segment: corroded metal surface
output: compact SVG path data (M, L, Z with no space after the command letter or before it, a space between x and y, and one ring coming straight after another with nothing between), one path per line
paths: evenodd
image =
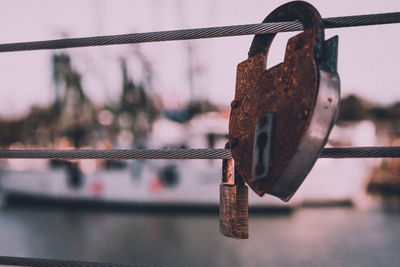
M228 237L239 239L248 239L248 187L245 185L238 185L220 184L220 232L224 235Z
M235 173L235 180L233 177L233 159L224 159L222 169L222 182L220 186L220 232L225 236L238 239L248 239L248 188L241 179L240 176Z
M312 157L311 164L307 163L298 177L285 177L288 188L287 193L282 190L276 191L274 187L293 160L295 154L298 158L299 147L310 127L318 96L320 67L333 58L334 66L336 62L336 56L326 57L324 50L324 34L322 20L315 8L304 2L291 2L280 7L273 11L263 22L270 22L292 20L298 20L303 23L305 31L288 40L284 62L278 65L266 70L268 51L275 34L256 35L250 49L249 58L238 65L235 98L232 103L229 130L231 151L237 167L242 177L257 194L271 193L287 201L305 178L304 171L309 172L325 142L325 137L317 140L316 149L302 155ZM268 138L272 138L270 150L269 161L264 162L269 166L264 166L268 171L268 175L261 179L253 180L253 150L255 138L256 121L266 114L272 114L274 121L272 132ZM334 119L336 108L332 103L333 117L327 118L329 122ZM329 134L330 128L325 131Z

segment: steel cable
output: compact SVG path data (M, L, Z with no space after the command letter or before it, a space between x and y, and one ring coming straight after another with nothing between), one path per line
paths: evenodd
M125 267L154 266L152 265L121 264L107 263L90 262L84 261L60 260L56 259L44 259L36 258L18 257L0 256L0 264L10 266L20 266L43 267L74 267L78 266L83 267Z
M101 150L89 150L83 149L81 150L0 150L0 158L11 158L15 159L19 158L32 159L116 159L154 159L226 159L233 158L229 149L123 149ZM400 158L400 147L352 147L330 148L324 148L319 157L322 158Z
M42 41L25 42L4 44L0 44L0 52L5 52L35 50L58 49L79 47L98 46L152 42L209 38L246 35L296 31L302 30L301 23L294 21L289 22L280 22L227 26L189 29L153 32L127 34L76 38L72 38ZM400 23L400 12L388 13L364 15L337 17L327 18L323 19L325 28L337 28L359 26Z
M0 150L0 158L38 158L61 159L226 159L231 158L230 150L226 149L115 149L113 150Z
M337 159L344 158L400 158L400 147L396 146L391 147L352 147L324 148L321 153L319 157L322 158L333 158Z

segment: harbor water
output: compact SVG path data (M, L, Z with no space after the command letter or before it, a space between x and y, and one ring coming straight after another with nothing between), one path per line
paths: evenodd
M30 207L18 205L6 207L0 210L0 255L122 263L146 264L168 266L398 266L400 261L400 213L381 209L362 209L350 207L299 208L293 212L281 213L264 211L250 212L250 238L246 240L233 240L222 236L219 232L218 210L202 212L159 212L140 210L111 210Z

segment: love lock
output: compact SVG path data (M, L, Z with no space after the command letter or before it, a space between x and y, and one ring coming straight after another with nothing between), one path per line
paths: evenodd
M248 189L241 177L237 174L236 169L233 173L233 168L232 159L224 159L222 169L222 182L220 186L220 232L224 235L232 238L241 239L248 239Z
M319 13L312 5L301 1L295 1L283 5L274 10L263 22L300 21L303 25L304 31L288 40L284 62L266 70L268 51L276 34L255 35L249 51L249 58L238 65L235 98L232 103L229 127L229 143L236 168L243 179L258 195L271 194L287 201L293 196L312 168L325 144L336 119L340 94L340 84L337 72L337 52L338 40L337 36L325 41L323 22Z

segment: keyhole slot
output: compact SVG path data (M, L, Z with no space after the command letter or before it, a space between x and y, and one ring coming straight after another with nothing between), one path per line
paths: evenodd
M257 175L258 175L262 174L265 170L264 161L264 151L266 147L268 140L268 134L267 134L264 132L257 137L257 145L259 149L258 152L258 158L256 167L256 171Z
M270 154L271 150L270 146L271 142L273 115L271 112L262 116L257 120L256 124L253 151L252 176L252 180L255 181L264 177L268 174L269 162Z

